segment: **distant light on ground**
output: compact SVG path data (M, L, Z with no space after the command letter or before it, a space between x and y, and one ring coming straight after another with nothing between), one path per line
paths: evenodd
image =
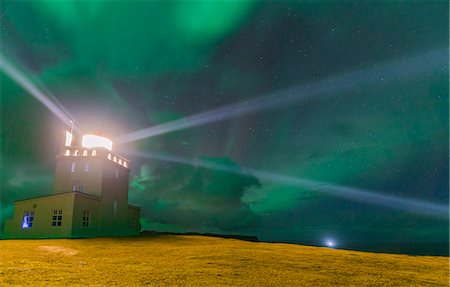
M337 245L336 244L334 240L327 239L329 240L325 240L327 241L325 242L327 247L332 248L333 248Z

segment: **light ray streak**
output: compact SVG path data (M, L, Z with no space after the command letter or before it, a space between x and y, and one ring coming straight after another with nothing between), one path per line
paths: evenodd
M66 125L69 125L70 121L74 120L73 116L63 107L61 103L52 96L53 99L50 98L45 94L18 69L14 65L10 63L2 53L0 53L0 69L7 75L35 98L48 109L58 118ZM77 127L74 128L79 131Z
M288 105L297 102L329 96L336 93L376 84L413 78L418 75L429 73L434 71L447 63L448 48L439 48L391 62L374 66L368 69L349 72L345 74L312 83L302 85L281 91L276 92L270 95L231 105L220 108L159 125L139 130L125 134L116 138L115 142L119 143L123 143L135 141L179 130L224 120L254 112L265 110Z
M65 108L62 104L46 86L39 79L35 79L34 81L36 85L48 98L52 101L70 118L74 121L74 128L77 132L82 133L81 131L86 130L86 128L79 122L75 121L75 117L71 114L69 110Z
M449 213L449 206L420 200L396 196L370 190L366 190L323 182L283 175L246 167L238 168L200 159L189 159L173 155L158 153L148 153L125 150L130 155L150 159L191 165L195 167L200 167L232 173L247 176L255 176L260 179L274 183L293 186L318 192L333 196L344 198L348 200L356 201L409 212L409 213L418 214L443 219L448 219Z

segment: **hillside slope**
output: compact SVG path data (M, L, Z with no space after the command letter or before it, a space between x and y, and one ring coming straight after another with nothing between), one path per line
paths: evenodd
M239 240L197 236L162 235L136 238L53 239L55 240L0 240L0 286L19 285L47 286L52 285L118 285L125 286L160 285L183 285L208 286L215 285L238 286L315 286L331 285L360 286L364 285L391 286L415 286L419 285L448 286L449 261L447 257L416 256L380 254L283 244L247 242Z

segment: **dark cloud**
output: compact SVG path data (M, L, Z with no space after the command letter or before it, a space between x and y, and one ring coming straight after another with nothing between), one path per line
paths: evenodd
M150 170L146 166L142 168L140 175L134 176L131 183L131 200L142 205L143 217L149 221L175 225L186 228L191 228L197 230L203 230L207 228L214 228L226 231L244 230L257 224L260 220L260 216L251 211L248 204L242 201L244 194L249 188L261 186L259 180L255 177L202 168L189 165L168 163L159 163ZM203 158L209 162L221 164L235 169L239 167L236 163L226 158Z

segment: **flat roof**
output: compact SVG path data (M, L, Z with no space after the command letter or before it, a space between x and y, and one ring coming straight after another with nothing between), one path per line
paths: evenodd
M65 192L56 194L52 194L48 195L33 197L19 200L13 201L16 202L26 201L28 200L41 199L43 198L56 196L65 195L71 194L80 195L91 198L95 199L100 200L100 197L95 196L84 193L73 191L68 191L70 192Z

